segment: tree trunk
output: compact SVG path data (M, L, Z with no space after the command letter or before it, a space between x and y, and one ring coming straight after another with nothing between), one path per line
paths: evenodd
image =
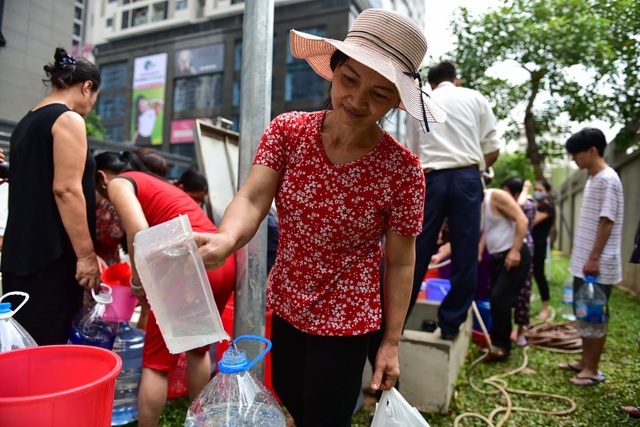
M524 126L527 143L527 148L526 153L531 163L537 180L541 180L545 178L543 172L542 164L544 160L544 156L540 152L536 142L535 119L533 115L533 105L536 97L539 91L539 86L541 80L547 72L547 70L544 66L543 68L531 73L531 91L525 111Z

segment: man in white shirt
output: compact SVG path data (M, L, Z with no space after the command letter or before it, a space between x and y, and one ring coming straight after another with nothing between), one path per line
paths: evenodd
M457 70L452 62L443 62L429 69L428 79L433 91L430 97L448 113L447 122L431 124L430 132L423 132L418 121L409 119L407 133L407 147L418 155L425 173L426 187L423 230L416 241L416 264L412 297L409 312L413 307L432 256L436 253L438 235L444 220L447 219L452 250L451 261L451 289L440 305L438 313L438 324L443 339L452 340L457 335L460 325L465 321L468 310L474 298L477 285L477 254L480 235L480 214L483 191L480 172L492 165L498 157L501 144L496 135L496 119L488 100L477 91L457 86Z

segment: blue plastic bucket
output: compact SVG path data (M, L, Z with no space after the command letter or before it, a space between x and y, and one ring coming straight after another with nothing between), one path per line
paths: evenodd
M477 300L476 305L487 331L490 333L492 322L490 299L484 299L482 300ZM477 331L482 331L480 324L475 316L473 318L473 329Z
M450 290L451 285L449 279L436 278L432 278L426 280L427 288L427 300L434 301L438 302L443 300Z

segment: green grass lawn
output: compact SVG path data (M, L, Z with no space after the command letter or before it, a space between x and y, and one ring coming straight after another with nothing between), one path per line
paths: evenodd
M512 412L504 426L574 426L578 427L603 426L640 426L640 421L629 420L618 408L622 405L640 405L640 354L637 343L640 326L640 300L619 289L614 289L610 302L611 316L607 341L600 367L608 379L602 384L590 387L581 387L570 384L571 373L557 369L558 363L577 360L579 355L558 353L529 348L526 354L528 361L526 368L517 374L505 378L509 389L556 394L572 399L576 405L576 410L567 415L556 415L516 412ZM452 426L459 414L470 412L489 417L493 410L506 404L505 398L494 394L485 394L474 390L468 381L486 390L496 390L483 384L484 379L516 369L522 365L525 357L520 349L515 348L508 361L493 364L481 363L471 368L472 362L481 355L479 346L471 344L466 363L461 371L448 414L424 414L431 427ZM544 411L561 411L570 408L567 401L550 398L510 393L513 406L529 408ZM562 284L568 276L568 261L563 258L554 258L552 262L551 305L559 310L562 296ZM162 415L160 426L182 426L188 405L187 398L170 401ZM369 426L369 414L372 409L368 404L353 417L352 426ZM532 321L540 308L539 294L534 283L534 298L531 305ZM460 422L459 426L487 426L478 419L467 418ZM494 417L494 424L499 424L502 414Z

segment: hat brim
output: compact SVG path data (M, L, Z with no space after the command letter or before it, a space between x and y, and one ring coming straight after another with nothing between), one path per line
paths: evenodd
M293 56L300 59L305 59L316 73L327 80L332 80L333 72L330 67L330 58L337 49L349 57L375 71L393 83L398 90L401 101L399 107L418 120L424 120L421 98L423 97L427 121L441 123L446 120L446 112L440 107L424 92L417 86L414 78L405 74L403 70L387 57L359 43L347 42L320 37L291 29L290 38L290 48Z

